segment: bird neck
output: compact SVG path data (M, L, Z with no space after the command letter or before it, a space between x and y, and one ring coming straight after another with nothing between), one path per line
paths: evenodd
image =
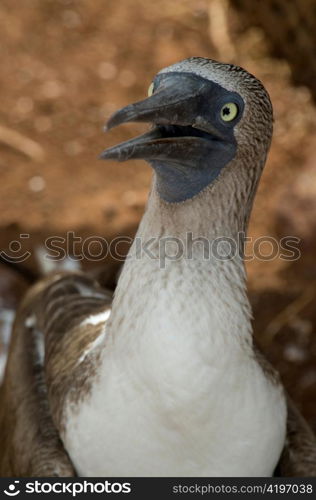
M233 186L226 185L223 192L221 183L208 187L196 197L185 202L172 204L161 200L157 193L154 181L147 208L121 274L115 295L109 327L116 344L127 347L137 336L147 338L151 335L161 338L166 335L169 339L171 334L178 337L183 347L184 337L214 341L215 337L223 339L250 339L252 334L251 313L246 288L246 279L243 259L239 241L240 235L246 228L249 214L245 210L245 203L239 206L239 195L234 195Z

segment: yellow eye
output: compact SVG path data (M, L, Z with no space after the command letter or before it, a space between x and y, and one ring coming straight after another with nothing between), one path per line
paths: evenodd
M152 82L149 87L148 90L148 96L150 97L153 93L154 87L154 83Z
M220 115L222 120L226 122L233 121L231 120L235 119L238 114L238 107L236 104L232 102L227 102L229 103L224 104L222 108L221 109Z

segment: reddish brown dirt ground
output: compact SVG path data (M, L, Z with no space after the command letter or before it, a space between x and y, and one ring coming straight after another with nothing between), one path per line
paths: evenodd
M198 55L236 62L258 76L269 90L275 109L275 133L270 155L259 189L250 226L250 235L255 238L266 235L279 239L288 235L299 236L301 256L295 263L277 259L270 261L256 259L248 263L249 285L254 311L254 325L258 342L280 372L286 387L316 430L316 257L315 253L316 233L316 112L307 89L292 86L290 72L286 63L269 58L262 33L254 29L244 32L234 12L218 8L219 2L201 0L195 1L95 0L91 2L67 0L34 0L30 2L2 0L0 8L0 43L2 74L0 82L0 203L1 249L8 250L10 242L26 232L31 237L22 241L23 251L30 250L32 255L24 264L29 269L35 269L34 248L53 235L64 236L69 230L82 237L101 235L109 240L117 235L133 236L144 208L151 177L150 169L142 161L125 164L103 163L97 156L106 146L140 133L145 127L136 124L124 126L106 136L102 130L103 123L115 109L146 95L148 85L157 70L182 58ZM15 307L27 285L12 272L0 267L0 291L2 307ZM107 275L108 260L102 264ZM24 142L23 137L36 143Z

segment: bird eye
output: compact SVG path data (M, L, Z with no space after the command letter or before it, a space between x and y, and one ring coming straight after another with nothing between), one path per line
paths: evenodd
M153 93L154 87L154 83L152 82L148 88L148 96L150 97Z
M220 113L221 119L226 122L233 121L231 120L235 119L238 114L238 107L235 103L231 102L228 102L222 106Z

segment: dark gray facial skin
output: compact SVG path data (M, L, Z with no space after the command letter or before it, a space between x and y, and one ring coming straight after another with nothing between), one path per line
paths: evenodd
M234 158L237 146L233 130L243 114L244 102L240 95L234 92L230 92L213 82L191 73L170 72L158 75L154 80L153 95L144 100L126 107L113 114L108 123L108 129L125 122L136 121L152 122L154 126L152 131L108 149L102 153L101 158L123 161L133 158L142 158L147 160L156 172L158 192L161 198L170 203L180 202L191 198L215 180L225 166ZM235 103L238 108L237 116L231 121L224 121L221 117L221 108L228 103Z

